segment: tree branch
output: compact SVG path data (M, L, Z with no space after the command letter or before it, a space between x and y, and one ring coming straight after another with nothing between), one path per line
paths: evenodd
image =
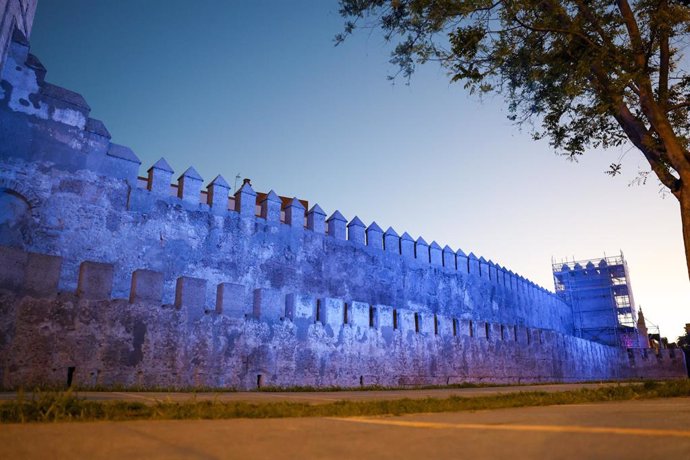
M668 86L670 62L669 35L670 35L668 27L665 20L662 20L659 25L660 31L659 41L660 45L660 62L659 73L658 92L659 102L663 110L668 104ZM657 14L664 16L667 12L668 2L667 0L661 0L659 6L659 11ZM652 44L650 42L650 49Z
M690 107L690 101L687 101L680 103L670 106L667 108L667 112L671 112L682 108L689 107Z

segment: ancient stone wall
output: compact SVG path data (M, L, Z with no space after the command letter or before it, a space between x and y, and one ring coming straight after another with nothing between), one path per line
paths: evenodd
M220 175L204 187L202 177L191 167L174 180L174 172L162 158L141 177L139 158L128 148L112 143L104 124L90 117L90 108L80 95L45 82L46 71L24 41L14 40L0 81L0 276L5 289L0 304L2 380L4 386L37 383L62 383L66 368L82 384L208 385L252 388L260 374L268 386L442 383L462 381L530 381L623 378L637 373L625 351L574 338L572 308L550 292L492 261L397 232L334 212L329 216L316 204L307 209L303 200L281 198L275 193L257 194L247 182L230 197L230 188ZM661 366L644 366L647 377L676 372L661 356Z
M185 277L176 279L174 292L167 294L162 273L142 269L132 273L129 298L111 299L114 266L90 262L80 264L75 292L58 291L58 276L63 261L58 257L30 253L2 247L0 253L5 263L0 274L0 331L4 340L0 341L0 381L5 388L36 384L62 386L69 380L80 386L203 386L250 389L260 386L344 386L376 385L395 386L473 382L510 383L646 378L679 378L686 374L682 353L670 351L628 350L603 345L548 330L481 321L463 320L440 314L397 309L389 305L361 303L296 293L285 296L275 289L259 288L248 297L232 295L244 287L230 283L214 286L219 299L214 309L207 306L207 280ZM171 304L161 301L166 295L175 299Z

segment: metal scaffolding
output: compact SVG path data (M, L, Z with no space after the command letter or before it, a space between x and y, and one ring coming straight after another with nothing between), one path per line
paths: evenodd
M552 260L552 267L556 293L573 307L575 333L580 337L602 343L629 348L639 347L637 324L637 314L632 293L627 265L622 252L619 256L606 257L599 259L574 261L562 260L558 261Z

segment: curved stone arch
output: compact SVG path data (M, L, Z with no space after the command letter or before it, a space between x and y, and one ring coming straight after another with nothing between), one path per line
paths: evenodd
M28 204L31 217L34 221L38 221L39 217L39 212L41 200L37 194L33 190L17 181L5 178L0 178L0 193L5 192L23 199Z

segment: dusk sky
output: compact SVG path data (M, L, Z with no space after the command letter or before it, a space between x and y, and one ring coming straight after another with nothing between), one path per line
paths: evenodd
M481 101L450 82L446 73L432 63L418 69L409 85L385 79L397 69L387 62L390 48L377 32L361 31L336 48L332 37L343 29L336 0L289 1L71 0L40 0L31 40L33 51L48 69L47 80L83 94L92 109L92 117L103 120L115 143L130 146L142 161L141 176L159 157L165 157L178 175L192 165L208 183L219 173L234 187L235 175L251 178L255 190L299 197L320 205L329 215L337 209L350 219L357 215L368 225L374 220L381 226L486 257L553 291L551 258L585 259L624 253L629 266L635 300L650 321L661 326L661 333L674 341L690 318L690 289L682 243L678 202L671 195L663 196L659 182L651 175L645 186L630 185L640 170L649 169L640 153L628 146L607 151L591 151L576 164L556 155L546 142L533 142L528 128L518 129L507 120L505 103L499 95ZM623 156L623 175L612 179L603 171Z

